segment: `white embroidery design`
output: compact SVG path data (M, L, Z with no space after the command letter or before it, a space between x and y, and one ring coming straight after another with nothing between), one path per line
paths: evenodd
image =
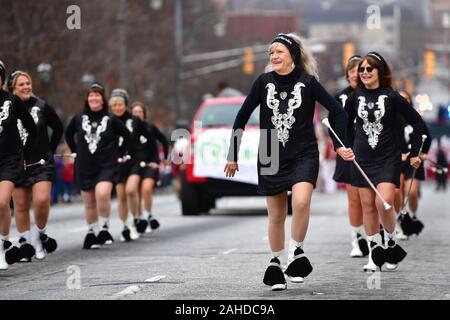
M127 128L131 133L133 132L132 119L127 119L129 120L126 120L125 124ZM120 136L119 139L119 144L118 144L120 148L123 144L123 142L124 140L122 136Z
M24 128L22 121L19 118L17 121L17 125L19 136L23 144L24 147L26 145L27 139L29 135L28 131Z
M5 100L7 101L4 101L3 105L0 109L0 135L1 135L3 131L3 127L1 126L2 122L8 118L9 116L9 109L11 105L11 101L9 100Z
M294 116L293 117L294 110L300 107L302 103L301 88L306 86L302 83L298 82L291 93L294 97L288 100L288 108L286 113L280 113L279 111L280 101L274 97L277 94L275 85L272 83L266 84L267 94L267 98L266 102L268 107L273 110L273 115L271 119L273 124L277 130L278 141L282 143L284 148L289 139L289 131L292 127L296 120Z
M345 107L346 102L348 98L349 97L345 94L341 94L339 97L341 100L342 106Z
M364 121L363 129L368 137L368 142L372 149L375 149L377 145L379 140L378 138L381 133L383 129L383 124L382 126L381 121L385 114L385 107L384 102L388 95L380 95L376 103L366 103L366 99L362 96L358 97L359 102L358 111L358 116ZM377 108L374 112L375 121L370 123L369 119L369 114L365 107L367 106L370 110L374 108L377 104Z
M40 110L40 108L36 106L34 106L30 111L30 115L31 115L36 125L38 123L39 119L38 114Z
M146 137L142 136L140 136L140 143L143 144L147 143L147 141L148 141Z
M101 121L100 125L96 122L91 123L87 115L82 115L82 128L86 133L84 137L88 145L89 150L93 155L97 149L98 145L101 140L101 134L106 131L109 118L108 116L104 116ZM94 127L95 131L96 132L92 132Z

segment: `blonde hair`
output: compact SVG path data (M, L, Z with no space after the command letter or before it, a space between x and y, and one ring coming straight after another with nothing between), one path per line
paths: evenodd
M30 75L26 72L19 70L15 71L11 76L12 76L12 80L10 85L8 87L8 91L9 89L12 94L14 91L14 89L17 84L17 81L20 76L22 76L26 77L29 81L31 86L32 86L32 79Z
M298 66L306 73L315 77L318 81L319 79L317 67L317 63L314 57L308 49L304 46L301 38L298 34L294 33L290 33L286 35L294 40L298 45L300 49L301 54L301 58L300 62ZM269 72L273 71L270 61L269 62L265 69L266 72ZM273 48L279 43L275 42L269 46L269 54Z
M110 107L116 103L117 102L122 102L125 106L125 107L127 106L126 102L124 98L119 96L113 96L115 97L111 97L108 102Z

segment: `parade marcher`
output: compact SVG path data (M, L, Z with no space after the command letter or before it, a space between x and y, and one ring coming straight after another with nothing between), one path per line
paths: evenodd
M129 241L139 239L138 229L142 234L148 226L148 221L143 219L139 219L139 189L142 178L141 173L144 169L140 167L141 162L146 160L147 156L145 153L150 154L151 150L140 147L143 145L141 141L147 141L153 139L152 136L144 122L139 118L133 115L127 110L129 103L129 97L127 92L122 89L113 89L109 102L112 113L125 125L132 135L134 143L137 149L134 157L125 162L120 164L119 181L116 186L118 201L119 213L120 217L124 224L124 228L122 232L121 241ZM127 156L123 146L123 139L119 139L119 146L121 150L121 157Z
M427 159L427 155L431 146L432 139L428 129L425 123L422 124L425 130L426 139L424 142L421 154L419 155L422 161L421 165L417 169L413 178L414 170L408 163L410 158L409 151L410 153L410 142L413 129L410 125L403 126L403 137L401 137L406 148L402 153L402 161L404 158L406 164L402 165L402 177L404 181L400 188L401 190L401 205L403 206L404 199L408 196L408 203L409 207L408 213L412 213L411 219L412 219L413 232L418 235L423 230L423 224L417 217L417 212L419 199L420 181L424 181L425 179L424 161ZM399 91L400 95L404 98L414 107L411 95L405 91ZM397 237L404 240L405 236L403 232L399 232ZM403 208L407 210L408 208Z
M318 81L315 60L303 45L299 36L293 33L287 34L280 33L274 38L269 48L269 63L267 72L260 75L253 84L250 92L237 115L234 124L227 161L224 170L226 177L233 177L238 169L238 152L244 128L250 116L256 107L260 104L260 121L261 137L259 146L258 169L258 192L266 197L269 220L268 234L271 253L271 259L264 276L263 283L272 287L272 290L285 290L287 286L285 276L293 282L301 283L313 269L303 250L304 241L308 230L311 196L317 182L319 166L319 153L313 123L316 101L335 114L335 127L340 136L345 137L347 115L336 100L329 94ZM287 267L283 272L282 266L285 261L279 261L284 258L285 238L285 222L288 208L287 195L288 190L292 190L292 206L291 239L289 245ZM338 146L334 140L336 152L346 160L353 160L353 150Z
M336 182L345 183L347 193L348 205L348 212L351 228L352 249L350 253L350 257L362 257L368 255L369 251L365 235L363 223L363 214L358 189L351 185L351 167L353 164L347 161L345 161L340 157L336 157L336 167L333 178ZM354 55L348 59L346 70L346 79L350 85L335 95L335 97L342 105L345 109L348 98L357 86L358 72L358 65L362 58L360 55ZM334 116L331 112L329 116L329 120L332 127L334 127Z
M386 268L394 270L407 254L396 242L395 235L396 219L394 208L386 209L384 201L388 204L394 204L395 188L400 186L399 181L401 166L401 154L400 145L397 135L397 114L402 115L406 122L413 126L414 130L412 141L410 164L416 168L420 165L421 161L418 155L421 143L420 137L423 132L423 123L420 116L410 104L395 91L391 87L392 75L390 67L379 53L369 52L360 62L358 66L358 86L354 93L347 100L346 109L348 116L348 134L358 163L384 200L380 199L360 172L353 165L351 171L351 184L358 188L363 211L363 220L369 246L369 263L363 267L365 271L375 271L380 268L386 263ZM383 247L380 232L380 219L385 230L386 248Z
M84 110L73 117L66 129L65 135L66 141L71 151L76 153L75 166L75 179L81 191L85 209L85 215L88 226L88 231L83 246L84 250L98 248L102 245L112 243L113 239L109 231L109 219L111 211L111 195L114 185L118 181L119 169L118 160L120 156L119 143L119 137L123 137L124 145L133 157L134 147L131 134L121 121L108 112L108 101L106 100L104 86L94 82L85 96ZM99 233L99 222L101 229Z
M20 179L17 183L13 192L14 214L17 230L20 235L19 243L23 256L23 262L30 262L34 254L37 260L45 259L46 253L53 253L57 247L57 241L45 234L50 211L52 184L55 179L55 168L53 155L63 134L63 125L58 115L48 103L34 95L31 76L23 71L15 71L8 80L9 90L22 100L35 123L37 131L35 142L32 148L25 153L25 163L29 164L36 163L42 159L46 162L41 165L32 166L23 171ZM22 122L18 119L18 127L23 143L27 141L29 134L23 127ZM31 230L30 213L31 206L33 207L35 227ZM49 128L52 133L49 138Z
M6 77L6 69L4 63L0 60L0 270L7 270L9 265L19 261L22 257L21 250L13 245L9 240L9 236L11 220L11 212L10 203L15 185L19 180L24 168L24 148L17 125L17 120L21 120L23 126L29 135L25 146L25 150L30 150L34 143L36 135L36 127L32 117L27 111L26 107L22 101L16 96L3 90Z
M146 152L147 157L144 161L147 163L154 163L158 165L153 167L146 167L141 174L142 179L140 193L140 206L141 220L147 220L149 225L146 232L150 232L159 228L160 224L159 222L152 213L153 197L153 190L159 178L159 169L160 159L158 149L158 142L162 144L164 155L163 164L165 168L168 164L169 145L168 141L162 132L154 125L148 122L144 122L154 138L150 140L140 139L141 143L139 147L140 150L150 150L150 153ZM132 114L138 117L143 121L147 121L147 113L145 105L141 102L135 102L132 106ZM143 201L143 211L141 206Z

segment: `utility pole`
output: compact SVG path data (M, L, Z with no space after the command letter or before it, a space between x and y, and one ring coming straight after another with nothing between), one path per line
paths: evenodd
M175 57L176 61L175 70L175 114L176 120L180 120L181 112L183 108L183 91L181 75L181 63L183 51L183 37L182 4L182 0L175 0L175 37Z
M120 0L119 5L119 9L116 21L119 35L119 44L118 48L119 52L119 59L118 68L119 84L121 88L127 89L128 82L127 71L127 49L126 45L127 40L126 27L126 18L127 0Z

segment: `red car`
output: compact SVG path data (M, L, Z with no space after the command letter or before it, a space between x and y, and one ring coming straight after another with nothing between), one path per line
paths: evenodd
M216 199L225 196L257 196L257 161L259 137L259 107L254 111L249 120L243 137L239 155L239 162L240 170L234 178L226 178L223 170L225 166L232 126L236 116L246 97L210 98L201 104L193 119L191 127L190 163L187 164L184 171L180 172L181 182L180 196L183 215L197 215L201 213L206 213L215 206Z

